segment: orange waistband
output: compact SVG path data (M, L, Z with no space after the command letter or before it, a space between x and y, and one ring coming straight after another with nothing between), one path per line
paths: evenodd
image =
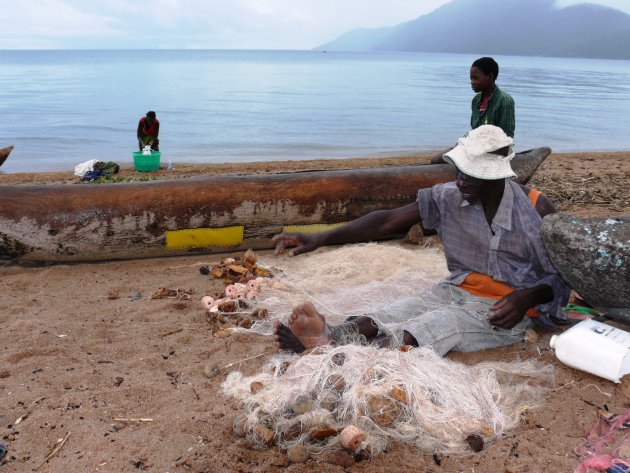
M531 188L527 196L529 199L531 203L534 208L536 207L538 199L541 194L541 192Z
M476 296L498 300L504 297L514 291L514 289L506 284L495 280L489 276L481 273L471 272L465 279L459 286L459 287ZM534 308L530 308L526 313L529 317L534 318L538 317L538 311Z

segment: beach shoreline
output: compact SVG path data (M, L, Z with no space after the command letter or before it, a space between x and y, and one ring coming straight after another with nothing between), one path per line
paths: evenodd
M550 333L542 333L538 341L467 354L451 353L447 358L469 364L491 361L535 360L555 367L555 378L543 409L525 411L517 428L485 445L483 451L462 457L420 452L406 445L394 444L381 454L346 470L324 462L289 465L285 453L274 447L256 451L232 433L232 422L239 405L221 392L221 384L232 369L248 375L258 373L274 352L272 338L243 331L217 336L199 300L203 295L220 293L224 284L200 273L202 266L217 264L224 255L199 255L194 256L38 266L7 263L0 266L0 322L3 328L0 375L2 435L9 452L5 471L29 471L39 466L64 437L66 441L41 471L61 472L66 471L277 472L307 473L352 471L366 473L428 471L450 473L465 471L501 472L572 471L578 462L574 451L600 412L621 413L630 402L617 384L571 369L557 361L549 345ZM560 211L582 216L616 216L630 213L630 152L610 153L553 153L538 170L530 184L550 196ZM372 159L297 161L227 165L174 164L174 170L145 173L160 178L185 178L205 174L246 174L418 164L429 161L429 155ZM74 184L79 179L70 172L0 174L0 186ZM177 297L150 298L159 287L185 291ZM258 257L271 266L286 258L265 250ZM120 176L136 177L134 170L125 167ZM397 242L405 248L419 248Z
M119 175L126 178L141 177L156 179L168 179L192 177L198 175L216 174L220 175L267 174L342 169L352 169L430 164L431 158L436 152L422 152L409 154L396 154L378 157L370 157L324 158L318 159L259 161L231 163L230 162L216 163L172 162L172 170L167 170L167 160L162 159L159 170L151 172L136 172L130 162L116 163L120 165ZM604 151L590 150L571 152L552 152L543 165L554 171L567 163L571 165L581 163L586 167L595 160L614 163L613 165L621 164L630 159L630 151ZM63 184L76 183L80 180L74 173L74 169L50 171L4 172L0 167L0 185L27 184Z

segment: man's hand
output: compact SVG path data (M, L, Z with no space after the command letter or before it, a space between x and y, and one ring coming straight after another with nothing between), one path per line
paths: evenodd
M316 249L320 246L315 236L313 235L298 233L281 233L272 237L272 242L276 244L274 254L277 255L282 254L287 247L295 247L289 251L289 256L294 256L312 251Z
M526 314L527 310L539 304L547 302L553 298L553 292L550 286L546 285L540 285L535 287L527 288L516 290L501 299L489 309L496 312L488 317L489 323L505 329L510 329L517 325Z
M528 289L516 290L501 299L489 309L496 312L488 317L489 323L505 329L510 329L516 326L522 319L525 315L528 309L534 305L531 305L531 297Z
M542 284L538 286L515 290L503 298L498 300L490 309L496 312L488 317L488 322L499 327L508 329L513 328L521 321L529 308L548 302L553 298L553 291L549 285Z
M488 322L499 327L507 329L514 328L523 318L529 307L523 307L516 297L511 293L498 301L489 309L496 311L488 317Z

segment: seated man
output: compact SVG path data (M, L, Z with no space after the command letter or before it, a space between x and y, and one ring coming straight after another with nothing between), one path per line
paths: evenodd
M281 234L274 236L277 254L292 245L291 255L298 255L326 245L369 240L404 231L420 221L424 228L434 228L441 238L450 275L432 288L416 296L396 302L374 313L348 320L342 325L330 326L312 304L308 302L294 308L287 325L276 322L274 329L277 348L299 352L329 343L344 343L352 333L382 346L408 345L433 347L440 355L451 351L472 351L510 344L522 340L526 330L534 324L553 329L552 319L566 319L560 308L567 303L569 289L550 261L543 245L540 230L543 216L556 212L553 204L543 195L509 179L515 175L510 165L513 140L495 125L484 125L469 132L443 158L458 168L457 181L419 190L417 202L392 210L375 211L349 223L320 234Z

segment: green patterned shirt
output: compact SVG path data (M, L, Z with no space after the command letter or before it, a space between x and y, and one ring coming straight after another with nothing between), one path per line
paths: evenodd
M500 90L496 85L495 89L484 112L480 112L479 108L482 98L482 93L476 94L472 101L471 129L487 124L491 124L502 128L507 135L513 138L515 129L515 108L514 101L510 95Z

